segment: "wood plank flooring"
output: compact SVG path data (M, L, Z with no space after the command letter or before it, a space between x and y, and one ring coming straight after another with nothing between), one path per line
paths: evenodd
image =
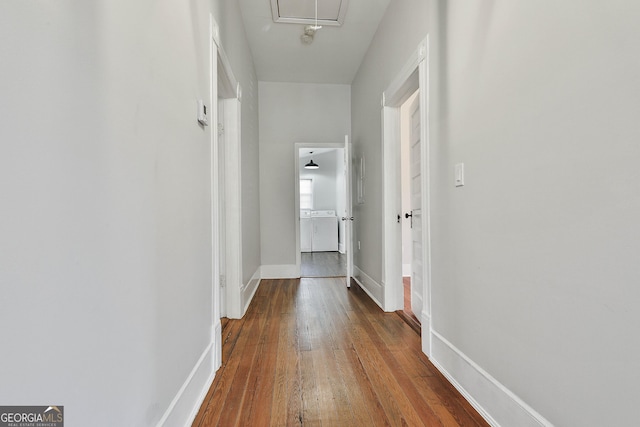
M411 277L403 277L403 283L404 301L403 310L397 312L400 317L413 329L421 336L421 325L419 319L415 315L412 310L411 305Z
M343 278L307 278L301 279L263 280L244 318L239 320L223 320L223 362L194 422L193 427L222 426L483 426L488 425L436 369L421 351L420 337L394 313L385 313L354 283L348 291Z
M301 254L301 273L302 277L346 277L346 255L338 252L310 252Z

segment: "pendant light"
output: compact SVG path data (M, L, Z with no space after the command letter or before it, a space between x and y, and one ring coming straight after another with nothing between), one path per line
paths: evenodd
M307 164L305 164L304 168L307 169L318 169L319 167L319 165L313 162L312 158ZM311 151L310 154L313 154L313 151Z

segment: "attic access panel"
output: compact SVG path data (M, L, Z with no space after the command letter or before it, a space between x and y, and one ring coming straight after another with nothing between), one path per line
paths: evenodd
M307 24L315 24L315 0L271 0L272 15L274 22L280 23ZM341 26L344 21L348 4L348 0L318 0L318 25Z

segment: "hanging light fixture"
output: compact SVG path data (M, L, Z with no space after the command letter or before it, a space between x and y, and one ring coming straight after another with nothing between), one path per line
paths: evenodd
M313 162L312 158L307 164L305 164L304 168L307 169L318 169L319 167L319 165ZM313 154L313 151L310 151L310 154Z
M313 30L316 31L323 28L321 27L323 26L318 26L318 0L315 0L315 25L313 26Z
M318 25L318 10L317 0L315 2L315 25L306 25L304 28L304 32L302 36L301 35L301 40L303 44L308 45L313 42L316 31L323 27Z

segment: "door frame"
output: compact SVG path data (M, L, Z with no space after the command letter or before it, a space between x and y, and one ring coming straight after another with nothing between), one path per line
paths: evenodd
M340 148L345 149L345 156L349 153L345 146L348 142L348 136L345 136L345 142L325 143L294 143L294 150L294 222L296 241L296 273L297 277L301 277L301 255L300 232L300 190L299 186L300 174L300 166L299 157L300 149L319 148ZM345 224L345 240L346 252L348 263L346 275L347 288L351 286L349 278L352 273L349 269L352 264L353 258L351 241L352 237L350 224ZM347 211L351 214L351 188L350 169L349 159L345 159L345 202ZM338 219L342 218L341 213L336 212Z
M220 29L212 14L210 14L210 117L211 159L210 163L212 258L212 332L215 344L214 355L214 369L220 368L222 361L222 346L221 315L234 318L240 318L243 312L241 303L242 271L241 185L240 152L241 130L241 102L242 92L240 84L235 78L228 59L220 41ZM225 286L221 287L221 267L218 253L221 245L219 231L221 219L220 209L224 209L224 216L226 235L224 251L225 273ZM224 158L220 158L219 111L218 101L225 105L221 112L225 147ZM219 164L224 164L225 173L221 183L218 171ZM225 307L221 309L221 292L225 292Z
M423 292L423 307L421 313L414 313L420 318L422 327L422 349L428 357L431 353L431 275L430 214L429 145L429 85L429 49L428 35L418 46L409 59L382 96L383 150L383 244L384 311L403 310L402 257L402 229L396 217L402 214L400 191L401 186L400 165L400 148L401 138L400 107L416 90L420 88L421 154L421 177L423 224L422 238L423 246L424 285Z

